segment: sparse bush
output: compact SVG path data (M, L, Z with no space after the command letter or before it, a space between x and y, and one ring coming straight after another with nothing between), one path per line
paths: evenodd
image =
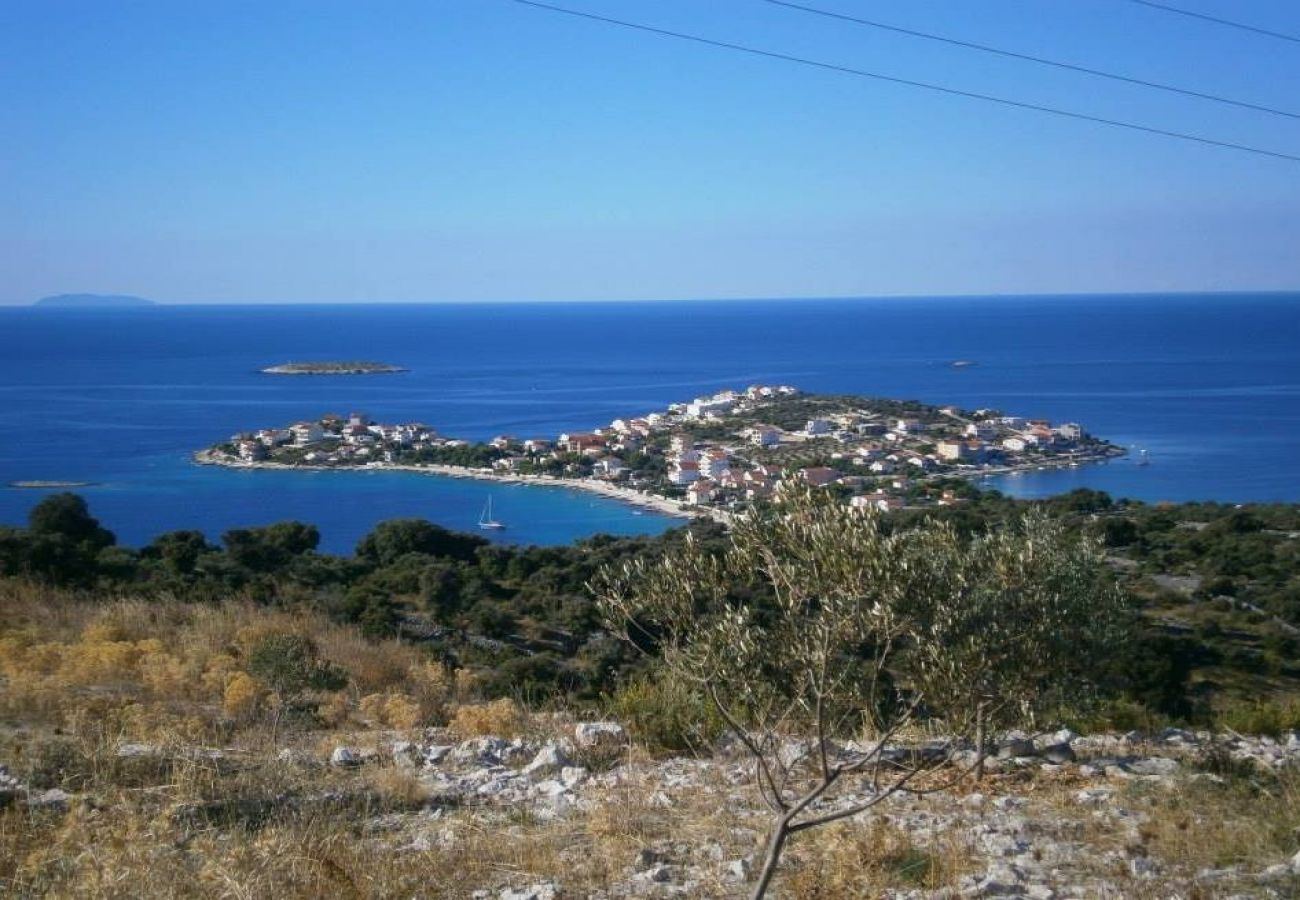
M1229 706L1217 715L1216 724L1219 728L1232 730L1242 734L1265 735L1276 737L1289 730L1300 730L1300 701L1291 699L1284 701L1258 701L1253 703L1239 702Z
M462 738L492 735L504 738L512 738L521 735L526 723L523 711L513 699L503 698L485 703L467 704L457 707L448 727L456 734Z
M726 730L726 724L703 690L674 678L667 671L637 677L623 685L607 700L610 714L627 727L633 739L652 753L681 754L707 753Z

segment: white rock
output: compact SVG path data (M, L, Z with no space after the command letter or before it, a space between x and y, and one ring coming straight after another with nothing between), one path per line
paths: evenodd
M572 788L583 782L588 777L588 770L582 767L572 766L566 766L561 769L560 775L560 779L567 787Z
M1159 873L1159 869L1158 865L1147 857L1137 857L1129 861L1129 868L1133 876L1140 878L1153 878L1157 877Z
M531 761L521 772L529 778L553 774L570 765L570 761L559 746L553 743L548 743L539 750Z
M1103 787L1095 788L1083 789L1075 793L1074 798L1076 802L1082 805L1099 805L1108 802L1112 797L1114 792L1111 788Z
M638 873L633 876L633 880L644 882L660 884L670 882L673 878L673 871L670 866L663 864L657 864L646 870Z
M426 765L436 765L446 758L454 748L450 745L431 745L424 748L422 752L424 759Z
M1295 874L1300 875L1300 850L1290 859L1290 865L1291 871Z
M424 758L422 752L416 744L406 741L398 741L393 743L390 749L390 754L395 765L402 768L416 768L424 764Z
M361 765L362 760L360 755L354 750L346 746L336 746L333 751L330 758L330 764L339 767L349 767Z
M561 896L559 887L554 882L543 882L519 889L505 889L498 895L498 900L557 900Z
M1128 762L1124 767L1133 774L1148 776L1160 776L1171 775L1177 771L1180 766L1177 760L1164 757L1151 757Z
M743 882L749 880L751 872L751 863L746 859L742 858L733 860L729 863L727 870L727 879L734 882Z
M624 746L627 742L627 735L625 729L617 723L608 721L581 723L575 727L574 738L579 747L586 748L616 748Z
M34 792L28 796L26 803L29 808L66 812L69 806L69 795L62 790L56 788L38 792Z
M507 742L498 737L490 736L484 736L466 740L454 748L448 755L454 761L466 764L480 766L501 764L504 753L509 746Z

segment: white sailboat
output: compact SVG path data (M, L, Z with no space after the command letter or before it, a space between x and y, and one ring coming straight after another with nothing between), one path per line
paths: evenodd
M489 530L503 530L506 526L501 522L494 519L492 512L492 500L490 494L482 513L478 524L480 529Z

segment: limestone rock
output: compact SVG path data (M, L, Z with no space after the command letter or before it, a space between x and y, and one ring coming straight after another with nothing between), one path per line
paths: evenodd
M1133 774L1147 776L1165 776L1174 774L1181 767L1177 760L1164 757L1149 757L1130 761L1123 767Z
M466 740L451 750L449 756L453 761L469 765L482 766L498 765L502 764L505 752L510 745L499 737L489 736L484 736Z
M551 775L570 766L571 762L564 753L561 747L553 743L548 743L539 750L529 764L521 772L528 778Z
M543 882L526 887L517 889L507 888L498 895L498 900L558 900L562 896L559 886L552 882Z
M997 757L1004 759L1036 756L1037 751L1032 740L1025 738L1010 738L999 747Z
M628 739L625 729L617 723L608 721L581 723L576 726L574 734L575 741L579 747L587 749L616 749L626 745Z
M1045 746L1039 751L1039 755L1050 764L1060 764L1071 762L1075 759L1075 755L1069 743L1062 742Z
M353 767L360 766L362 762L362 758L358 751L346 746L336 746L333 751L330 758L330 764L337 767Z

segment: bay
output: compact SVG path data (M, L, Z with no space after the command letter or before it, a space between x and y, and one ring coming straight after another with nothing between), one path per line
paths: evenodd
M1081 423L1102 437L1149 453L1150 466L1129 461L988 480L986 484L1019 496L1042 496L1084 486L1149 501L1300 502L1300 480L1290 467L1300 446L1300 294L747 300L668 303L162 306L125 310L0 308L0 405L10 425L0 447L0 483L33 480L89 481L83 492L95 514L127 544L137 545L166 530L196 527L215 539L224 529L295 518L321 527L324 549L346 553L378 520L415 514L454 528L472 529L488 493L510 529L493 539L522 543L565 543L593 533L653 533L678 522L599 497L561 489L505 486L401 473L242 472L193 466L188 455L237 431L362 410L381 421L424 421L448 436L482 440L504 432L527 438L592 427L719 389L758 383L792 383L808 391L908 398ZM345 377L277 377L258 373L263 366L304 359L371 359L407 367L406 374ZM0 523L19 524L47 491L0 488Z

